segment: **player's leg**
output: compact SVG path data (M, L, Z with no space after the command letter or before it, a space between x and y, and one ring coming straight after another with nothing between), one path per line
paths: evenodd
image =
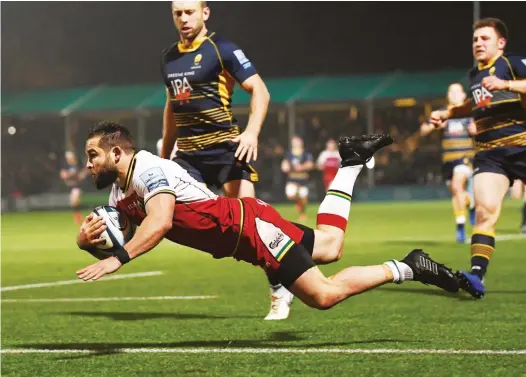
M522 209L522 222L520 232L526 234L526 153L521 153L514 156L513 160L508 164L508 168L513 178L515 178L521 182L520 186L522 190L522 195L524 202Z
M299 221L305 221L305 208L307 203L308 193L308 187L298 182L290 181L286 183L285 189L285 193L288 200L295 203L295 206L298 213L298 217Z
M303 222L307 221L307 217L306 213L305 213L308 202L308 198L309 190L307 185L305 184L304 184L299 186L298 191L298 203L299 221Z
M264 319L267 320L280 320L288 318L290 311L290 305L294 297L292 293L285 288L277 275L267 272L267 277L269 282L271 301L270 309L267 315ZM287 182L285 188L285 193L288 200L292 201L296 201L298 190L298 185L294 182Z
M255 198L255 189L253 181L256 177L257 173L250 165L246 169L233 166L229 172L225 181L222 186L224 195L228 197L250 197ZM290 311L290 305L294 297L281 283L276 274L270 272L266 272L270 290L271 303L269 312L265 318L267 320L280 320L288 318Z
M526 185L520 179L515 179L512 186L510 189L511 198L515 200L524 200L523 206L521 210L522 214L521 224L520 225L520 229L521 233L526 233Z
M514 180L512 185L510 188L510 195L513 200L521 200L523 197L523 184L519 179L515 179L517 180Z
M407 280L416 280L428 284L432 284L451 292L459 291L458 281L450 269L434 261L426 254L419 250L415 250L407 255L402 261L391 260L381 265L349 267L330 277L325 277L318 267L314 266L307 251L300 245L294 245L283 258L277 271L278 275L291 292L308 306L319 309L328 309L340 302L350 297L390 282L401 283Z
M468 179L467 181L467 185L466 189L467 193L467 197L469 212L469 216L470 224L474 227L476 219L475 216L476 215L475 206L474 192L473 183L473 174L471 174Z
M457 165L453 170L452 178L450 184L450 188L452 195L453 210L454 210L456 226L456 239L458 243L465 243L465 234L466 210L467 197L466 184L470 174L471 174L471 169L465 165Z
M248 180L243 180L239 179L223 183L223 192L225 196L234 198L251 197L255 197L255 187L254 183Z
M523 199L522 215L522 219L520 231L521 233L526 234L526 183L522 183Z
M69 196L71 208L72 208L74 217L75 224L80 225L82 224L83 219L81 214L79 210L80 205L81 193L81 189L77 187L73 187L70 192L70 196Z
M351 206L351 201L354 185L363 165L356 165L341 167L328 189L325 197L318 210L313 256L314 261L319 264L331 263L340 259L342 253L345 233L350 214Z
M354 185L362 168L364 163L370 159L376 151L387 145L391 144L392 140L389 136L372 135L359 138L340 138L339 151L342 158L341 166L330 185L325 197L320 206L318 212L314 248L312 258L318 263L329 263L339 259L341 255L345 233L351 209L351 201Z
M474 298L482 298L485 293L485 289L483 281L490 260L495 249L495 226L501 212L502 203L510 184L508 177L504 173L486 172L482 172L474 176L474 191L476 210L476 221L471 240L471 272L469 273L462 271L459 274L462 288L470 293Z
M302 186L299 182L290 181L286 183L285 189L285 193L288 200L295 203L295 207L298 213L298 217L301 222L302 220L302 216L304 209L303 201L301 197L300 193Z

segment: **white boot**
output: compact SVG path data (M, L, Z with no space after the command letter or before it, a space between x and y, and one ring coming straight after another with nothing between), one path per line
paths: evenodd
M285 287L281 286L275 290L272 286L270 289L271 293L271 306L268 315L263 319L268 320L282 320L288 318L290 310L290 305L294 297L294 295L288 291Z

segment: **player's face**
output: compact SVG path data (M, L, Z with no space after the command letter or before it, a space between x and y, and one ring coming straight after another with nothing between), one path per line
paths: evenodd
M298 137L295 137L291 139L291 147L294 149L299 149L303 148L303 141L302 139Z
M336 141L331 139L332 140L328 140L326 144L326 149L329 151L335 151L337 150L337 146Z
M192 40L196 38L204 27L204 23L208 20L210 12L208 7L203 8L200 1L172 1L172 13L175 25L180 34L182 39L187 40Z
M448 90L448 102L453 105L458 105L463 103L466 99L466 95L464 91L462 86L459 84L451 84Z
M92 176L93 181L97 188L98 189L102 189L107 187L115 182L118 176L118 170L116 165L112 158L112 154L106 152L98 146L98 144L100 137L96 137L88 140L86 144L86 154L88 159L86 165Z
M483 27L474 31L472 49L473 47L473 55L476 60L481 63L486 63L490 60L496 57L503 51L506 44L506 40L498 35L495 29L491 27Z

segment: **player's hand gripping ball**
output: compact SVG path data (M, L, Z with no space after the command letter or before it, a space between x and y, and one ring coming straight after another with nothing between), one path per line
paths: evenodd
M105 239L104 243L97 245L95 257L99 259L104 259L113 256L114 251L122 247L133 237L134 231L134 227L128 218L124 213L119 212L117 208L110 206L99 206L94 209L93 214L100 217L105 221L106 229L99 237Z

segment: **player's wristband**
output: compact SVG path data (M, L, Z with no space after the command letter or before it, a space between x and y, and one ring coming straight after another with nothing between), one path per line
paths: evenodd
M127 251L122 247L121 247L114 252L114 257L116 257L120 262L123 265L127 263L131 260L129 255Z

